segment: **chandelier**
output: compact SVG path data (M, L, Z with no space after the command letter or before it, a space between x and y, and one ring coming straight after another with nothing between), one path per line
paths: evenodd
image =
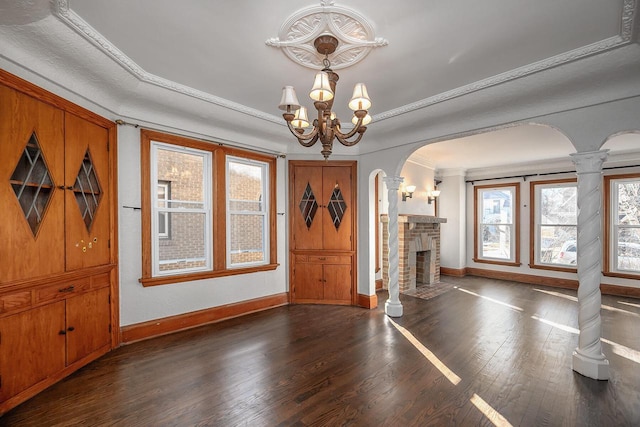
M315 39L314 44L317 51L325 56L323 62L324 68L316 74L313 86L309 95L313 102L318 114L317 118L313 122L313 128L309 133L305 133L305 128L310 126L306 108L300 105L293 86L284 86L279 108L286 111L282 114L291 132L304 147L312 147L319 139L322 145L322 154L326 161L331 154L334 139L338 140L343 146L354 146L361 140L366 129L366 125L371 122L371 117L367 111L372 105L365 86L362 82L355 85L352 98L349 102L349 108L355 112L351 122L355 125L350 131L342 133L340 121L332 110L333 103L336 86L339 76L331 70L328 55L336 51L338 40L330 35L322 35Z

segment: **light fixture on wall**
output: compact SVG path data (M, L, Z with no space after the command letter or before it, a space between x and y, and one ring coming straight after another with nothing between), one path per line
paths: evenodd
M402 199L403 203L408 198L412 198L414 191L415 193L416 186L414 185L408 185L410 186L406 186L405 190L402 191Z
M340 121L332 110L334 94L339 76L331 70L328 55L334 53L338 45L338 39L330 35L324 34L315 39L314 44L317 51L325 56L323 62L324 68L316 74L313 86L309 95L318 113L318 117L313 122L313 128L310 133L305 134L303 129L310 125L306 108L300 106L293 86L284 86L279 108L286 111L282 114L291 132L298 140L300 144L306 147L312 147L319 139L322 144L322 154L327 161L331 153L334 137L343 145L348 146L356 145L361 139L366 129L366 125L371 122L371 117L368 113L371 104L366 87L363 83L356 83L352 98L348 104L350 109L354 111L352 121L354 125L353 129L342 134ZM349 141L349 139L357 135L355 139Z
M441 191L437 189L437 186L443 181L435 179L434 182L434 189L430 191L427 192L427 196L428 204L431 204L440 195Z

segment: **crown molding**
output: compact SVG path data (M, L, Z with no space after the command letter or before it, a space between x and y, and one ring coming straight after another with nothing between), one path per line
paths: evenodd
M595 55L633 43L634 27L638 27L636 20L637 0L624 0L621 21L621 27L619 35L615 36L539 61L457 88L401 107L377 114L372 117L373 122L378 122L453 99L478 91L524 77L529 75Z
M178 83L152 74L146 71L98 32L77 14L69 8L69 0L54 0L51 7L53 15L116 62L125 70L142 82L157 86L186 96L208 102L212 104L281 125L283 121L280 117L257 110Z

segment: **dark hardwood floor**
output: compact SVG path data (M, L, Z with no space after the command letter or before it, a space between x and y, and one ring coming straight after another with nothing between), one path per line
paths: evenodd
M1 417L0 425L23 426L115 425L124 426L293 426L316 425L408 426L449 425L580 426L640 426L640 300L603 295L603 350L610 362L610 381L594 381L571 371L571 358L578 341L576 292L487 279L443 277L443 281L458 286L429 300L403 295L404 317L391 321L383 313L385 294L380 294L380 308L373 310L340 306L299 305L283 307L118 348ZM442 375L447 368L459 378L458 382Z

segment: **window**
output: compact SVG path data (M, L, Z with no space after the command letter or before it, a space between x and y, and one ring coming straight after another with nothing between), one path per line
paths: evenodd
M143 274L140 281L146 286L276 269L275 216L275 157L143 129L141 137L142 179L142 230Z
M636 278L640 275L640 174L610 176L605 177L605 209L606 215L605 224L605 274L614 276Z
M211 181L211 152L151 141L151 182L157 182L158 190L151 206L153 212L152 216L153 240L152 248L153 270L155 276L211 270L210 245L204 244L211 241L211 199L210 195ZM160 244L162 238L168 237L169 214L170 215L173 234L170 244ZM170 199L167 189L169 179L173 183L172 187L173 193Z
M266 243L268 239L268 211L267 200L263 196L266 192L266 184L268 173L268 163L254 161L231 156L227 156L227 240L228 244L227 257L228 265L232 267L255 264L263 264L267 262Z
M519 265L519 184L501 184L493 186L476 186L474 196L475 235L474 256L474 261L510 265Z
M540 268L556 269L561 270L566 268L575 269L577 262L577 183L575 179L531 182L531 218L532 222L531 229L531 240L533 247L531 254L531 267Z

